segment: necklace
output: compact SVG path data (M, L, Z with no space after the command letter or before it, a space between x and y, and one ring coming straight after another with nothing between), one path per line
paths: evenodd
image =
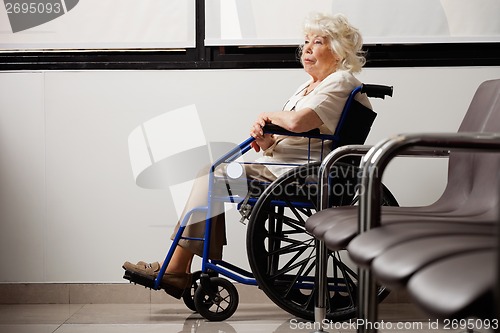
M314 90L318 84L319 83L312 83L305 88L304 96L306 96Z

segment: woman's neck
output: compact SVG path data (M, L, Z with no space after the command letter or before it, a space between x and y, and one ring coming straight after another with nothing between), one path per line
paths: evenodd
M330 75L336 71L332 72L322 76L315 76L311 75L312 80L306 88L305 91L304 95L307 95L315 89L324 79Z
M319 84L322 81L329 76L335 72L336 72L336 68L335 70L315 75L311 75L312 81L311 83Z

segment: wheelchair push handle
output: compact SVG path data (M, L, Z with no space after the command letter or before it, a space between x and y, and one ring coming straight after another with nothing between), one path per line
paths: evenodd
M392 97L393 93L393 88L394 87L390 86L371 84L363 84L361 87L361 93L365 93L368 97L379 98L384 99L386 95L387 96Z

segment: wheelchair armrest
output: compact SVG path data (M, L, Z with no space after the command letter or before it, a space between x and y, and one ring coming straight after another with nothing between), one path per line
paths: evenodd
M314 138L322 140L333 140L335 139L334 135L322 134L320 133L319 129L314 129L306 132L298 133L292 132L285 129L279 126L272 124L266 124L263 129L264 133L271 134L277 134L291 136L300 136L310 138ZM240 156L244 154L251 149L250 144L255 140L253 137L249 137L249 138L227 153L218 159L212 166L210 170L213 172L217 166L223 163L234 160Z
M273 124L266 124L263 128L264 133L273 134L285 135L290 136L302 136L307 137L314 136L318 136L320 135L320 131L316 128L306 132L297 133L289 131L277 125Z
M413 151L418 152L420 147L424 149L420 151L436 152L436 148L442 154L443 150L454 151L487 152L500 153L500 133L468 132L461 132L457 133L429 133L403 134L381 141L370 150L364 159L362 165L361 185L363 190L360 199L360 214L359 233L364 232L380 225L380 195L381 181L385 168L394 157L401 156L406 156ZM413 154L421 156L423 154Z

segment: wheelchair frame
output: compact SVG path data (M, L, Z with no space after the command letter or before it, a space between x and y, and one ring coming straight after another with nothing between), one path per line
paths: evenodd
M169 263L180 240L185 239L204 242L201 266L202 278L201 283L204 287L203 275L210 271L220 274L239 283L247 285L259 285L252 272L243 269L223 260L209 259L209 254L212 224L212 204L214 200L241 204L244 198L230 194L226 197L217 197L213 195L214 187L216 182L215 171L218 166L234 162L251 149L251 144L255 139L250 137L215 161L210 168L209 175L208 205L194 208L186 213L175 236L158 274L151 288L157 290L161 289L161 282ZM311 139L321 139L321 159L323 159L325 141L331 141L331 151L345 143L341 144L340 132L344 125L355 97L359 93L366 93L370 97L385 98L385 96L392 96L392 87L377 85L363 84L352 90L343 108L335 133L331 135L320 134L318 129L302 133L290 132L276 126L265 126L264 130L265 134L280 134L289 136L304 137L309 139L307 163L311 163ZM197 212L204 212L206 216L204 237L197 238L182 236L191 215ZM314 289L315 280L311 280L300 284L302 289ZM270 164L296 167L303 164L271 163L246 163L241 164ZM249 198L248 203L253 206L259 198Z
M208 258L210 243L212 220L212 209L211 204L213 199L212 192L215 181L214 171L219 165L231 163L251 149L250 145L254 140L253 136L240 144L222 157L213 164L210 169L209 182L208 205L201 207L197 207L187 212L182 221L157 277L155 280L155 289L160 289L161 278L164 274L172 257L176 247L181 239L186 239L204 242L201 271L205 273L209 270L219 273L239 283L250 285L257 285L257 282L252 273L246 270L233 265L223 260L214 260ZM192 214L196 212L206 212L205 229L205 234L203 238L184 237L182 235ZM335 135L310 134L290 132L291 136L304 136L310 139L319 139L324 141L329 140L334 140ZM229 196L225 202L237 203L243 201L243 198L235 196ZM273 165L296 166L300 166L300 164L283 164L277 163ZM266 129L265 134L277 134L281 130L273 131L267 131ZM251 198L249 201L253 206L256 200ZM270 164L268 163L251 163L254 164ZM308 156L308 162L310 162L310 156Z

